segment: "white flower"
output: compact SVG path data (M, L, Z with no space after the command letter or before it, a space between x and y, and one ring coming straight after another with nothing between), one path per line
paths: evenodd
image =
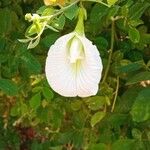
M98 92L98 85L101 78L102 70L102 63L97 47L89 40L83 35L82 36L75 32L72 32L72 33L65 35L61 37L50 47L46 61L46 68L45 66L46 75L48 82L53 90L63 96L69 97L73 97L77 96L82 97L86 97L94 95Z

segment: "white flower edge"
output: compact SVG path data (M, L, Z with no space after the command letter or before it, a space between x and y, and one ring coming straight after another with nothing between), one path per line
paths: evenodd
M96 46L92 44L93 43L84 36L81 36L75 32L71 33L63 36L56 40L56 42L50 47L46 61L45 71L46 73L46 77L52 89L59 94L66 97L77 97L75 96L83 97L87 97L95 95L98 91L99 87L98 85L100 81L103 67L99 52ZM74 69L74 64L70 63L70 61L68 58L68 43L75 35L81 42L83 44L85 57L84 59L80 61L79 67L78 69Z

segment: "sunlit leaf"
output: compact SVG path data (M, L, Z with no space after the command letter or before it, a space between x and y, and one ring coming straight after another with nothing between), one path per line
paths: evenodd
M118 0L107 0L108 5L110 5L110 6L115 4Z
M30 49L34 48L38 45L40 41L40 37L39 37L34 41L30 41L29 46L28 44L28 49Z
M97 112L92 116L91 121L92 122L90 122L92 127L93 127L103 119L106 114L105 112Z
M26 43L30 41L32 39L18 39L19 42Z
M140 35L138 30L135 28L129 28L129 31L128 32L130 40L134 43L138 43L140 39Z
M97 110L103 108L104 104L108 103L107 102L107 97L105 96L96 96L92 97L88 99L85 101L87 104L89 109L93 110Z
M41 97L40 93L39 93L35 95L30 99L29 103L31 107L31 108L36 109L41 105Z

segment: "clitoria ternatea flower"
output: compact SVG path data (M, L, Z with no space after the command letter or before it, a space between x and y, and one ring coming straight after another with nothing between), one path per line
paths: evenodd
M73 97L77 96L82 97L86 97L94 95L98 92L98 85L100 81L101 77L102 69L102 62L100 57L99 52L96 46L92 44L92 42L85 37L84 32L83 19L84 21L83 13L80 12L79 18L75 31L73 32L63 36L56 40L56 42L50 47L46 61L45 71L48 82L53 90L63 96L69 97Z

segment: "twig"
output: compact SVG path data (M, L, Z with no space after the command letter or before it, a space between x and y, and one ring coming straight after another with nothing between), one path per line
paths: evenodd
M112 113L114 110L114 109L116 102L118 94L119 86L119 76L117 76L117 82L115 94L112 106L111 111Z
M115 20L116 19L112 18L112 22L111 31L111 44L109 52L109 56L107 65L104 75L102 82L103 84L105 82L110 68L111 61L114 44L114 40L115 30L114 28L115 24Z
M52 15L47 16L43 16L39 18L41 19L50 19L54 18L62 13L66 10L79 2L81 0L76 0L76 1L65 7L62 7L59 11Z

